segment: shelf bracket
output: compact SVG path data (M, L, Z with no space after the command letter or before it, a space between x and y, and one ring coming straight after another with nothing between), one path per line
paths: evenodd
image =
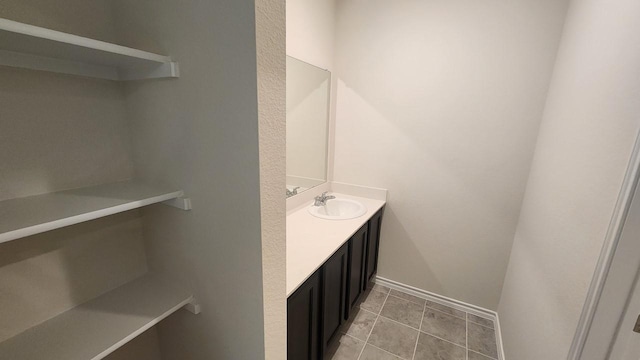
M191 200L190 198L184 197L180 197L164 201L162 204L173 207L183 210L188 211L192 209Z
M119 72L119 80L124 81L149 79L166 78L179 78L180 75L179 70L179 66L177 62L167 62L157 65L134 69L121 69Z
M187 304L182 308L190 312L195 315L197 315L201 313L201 307L198 301L194 298L190 303Z

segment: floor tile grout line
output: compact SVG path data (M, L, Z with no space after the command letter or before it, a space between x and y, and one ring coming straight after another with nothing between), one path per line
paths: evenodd
M497 333L496 329L484 326L480 324L478 324L472 321L468 320L467 325L467 334L468 332L468 324L470 323L477 326L490 330L493 332L493 336L496 342L496 351L498 351L497 346ZM491 359L497 360L497 359L492 357L492 356L482 353L478 351L475 351L471 350L475 353L480 354L487 357ZM470 350L468 346L467 344L467 349ZM467 343L468 345L468 341L467 339Z
M418 298L424 301L422 317L420 321L420 325L418 329L418 335L414 349L414 353L411 360L415 360L415 353L416 355L418 341L421 333L424 333L437 339L441 340L459 347L465 349L465 359L468 360L468 323L467 325L468 317L468 313L464 311L449 307L449 306L437 303L435 304L449 308L455 311L459 311L464 313L464 318L462 318L453 314L428 306L429 301L426 299ZM424 315L427 308L442 314L448 315L448 316L462 320L465 320L465 342L466 346L464 347L458 344L426 332L422 332L422 325L424 321ZM410 300L399 297L391 294L391 291L389 291L389 296L393 296L400 299L416 304L421 305L415 301ZM407 325L386 317L382 315L379 315L384 318L409 327L415 329L409 325ZM409 295L411 295L398 290L396 290L397 292Z
M448 343L454 345L463 349L465 349L465 347L464 346L453 342L440 337L434 335L423 331L420 332L422 333L429 336L433 337L437 339Z
M378 312L376 319L365 341L365 343L359 355L358 356L357 360L360 360L361 357L363 352L367 345L372 332L379 318L383 308L389 296L389 293L387 293L384 301Z
M381 315L378 316L380 317L395 323L409 328L420 332L435 338L446 342L452 344L461 348L465 348L465 346L456 343L425 331L423 331L417 328L415 328L405 324Z
M458 318L456 319L466 320L466 314L467 314L466 312L464 317L457 316L449 313L448 313L444 311L440 310L428 306L425 306L431 310L436 311L443 314L453 317ZM458 309L453 309L456 310ZM461 311L460 309L459 311Z
M493 316L493 317L488 314L478 315L471 312L467 312L470 316L493 322L494 322L495 318L495 316ZM473 320L470 321L474 322ZM475 323L477 323L476 321ZM486 316L488 317L485 317Z
M477 325L494 330L495 330L495 321L490 319L483 318L479 316L467 313L467 320L472 323L476 325ZM485 320L490 321L494 324L493 327L482 324L478 322L474 321L469 318L469 315L472 315Z
M383 318L399 325L418 331L416 342L413 354L411 358L407 360L414 360L416 355L418 342L421 334L424 334L453 345L457 347L465 350L465 359L468 360L470 352L481 355L493 360L498 360L490 356L470 350L469 345L469 325L471 324L496 332L495 325L493 328L489 326L475 322L471 320L471 314L454 308L450 308L464 313L464 318L439 309L428 306L428 301L425 300L424 304L395 295L391 293L393 289L385 292L373 289L371 290L386 296L377 312L362 308L360 310L375 316L374 322L368 334L361 350L356 360L360 360L367 344L396 358L406 360L394 354L388 351L369 343L372 333L380 318ZM465 345L461 345L422 330L424 320L424 316L428 309L447 316L465 321ZM381 314L390 297L405 301L417 305L423 305L422 317L417 328L392 319ZM351 335L344 333L351 338L361 341L362 340ZM398 291L399 293L406 294L406 293ZM441 304L435 304L447 307ZM491 319L485 319L491 321Z
M491 327L481 324L478 323L471 320L467 320L471 323L475 325L477 325L488 329L495 330L495 327Z
M361 307L359 307L359 311L364 311L377 316L378 314L374 312Z
M384 304L385 306L388 299L389 295L387 292L385 299L382 304L382 305L379 310L378 313L379 317L384 307Z
M424 305L431 310L437 311L439 312L459 319L466 320L468 312L458 309L426 299L421 298L395 289L391 289L389 295L415 304L422 305L422 304L415 301L399 297L390 293L395 290L395 291L407 295L413 296L424 301ZM433 307L428 305L429 302L441 306L445 307L454 311L462 312L465 314L461 317ZM494 320L482 318L492 322ZM477 324L483 326L485 325ZM483 317L478 316L479 318Z
M403 300L408 301L415 304L420 305L425 305L427 301L428 300L417 297L416 298L421 300L423 300L419 302L412 300L400 297L401 296L394 295L390 293L390 295ZM396 290L395 290L396 292L407 295L412 296L414 295L409 294Z
M365 346L368 345L369 345L375 348L391 355L397 358L402 360L406 360L388 351L378 347L372 344L367 344L365 341L364 343L363 350L361 350L361 352L363 351ZM360 339L348 334L345 333L341 334L349 337L357 341L362 342L364 341Z
M384 306L385 305L389 295L389 293L387 293L385 299L382 304L376 315L376 318L372 327L368 334L363 347L358 357L358 360L359 360L367 345L372 332L377 322L380 317L380 313L381 313Z
M412 360L415 360L416 350L417 352L417 347L421 332L422 324L424 320L424 315L426 307L426 302L423 307L422 315L420 319L420 323L416 340L416 343L414 347L414 351L413 353Z
M391 294L388 295L397 299L403 300L411 303L414 304L422 306L426 305L426 303L422 304L415 301L410 300Z
M362 354L368 343L368 341L372 331L376 324L379 317L379 314L374 321L373 325L364 343L363 347L360 352L357 358L357 360L360 360Z
M377 314L367 309L361 309L376 316L376 318L358 358L360 360L365 347L369 345L375 348L391 355L402 360L402 358L388 351L369 343L370 337L379 319L382 318L417 331L418 335L411 360L415 360L417 349L417 345L420 335L424 334L445 342L449 343L457 347L465 349L465 359L468 360L471 352L485 357L492 360L499 360L494 357L469 349L469 325L475 325L485 329L492 330L496 337L497 330L495 326L495 321L491 319L485 318L465 311L450 307L446 305L435 302L435 304L464 314L463 317L429 306L429 300L417 297L417 299L425 300L424 303L401 297L391 293L395 289L390 289L386 292L374 290L386 296ZM424 319L424 315L428 309L447 316L465 321L465 346L453 342L422 330ZM423 305L422 317L418 328L408 325L382 315L382 311L390 296L402 300L418 305ZM477 317L494 323L493 327L471 320L471 314ZM401 291L396 290L400 294L412 295Z
M385 300L383 302L382 306L385 304L387 299L389 295L388 293L384 293L373 289L369 290L367 290L369 293L365 295L369 296L372 292L374 292L379 293L385 296ZM381 312L382 308L383 307L381 307L377 313L374 312L361 307L362 304L366 303L366 298L364 298L364 300L363 298L358 306L361 309L377 315ZM362 293L363 297L365 294L363 293Z
M433 310L439 311L449 315L454 316L461 319L465 319L467 314L475 316L479 318L494 322L495 324L495 316L491 316L490 314L483 313L483 315L479 315L475 313L475 309L471 312L468 311L468 306L455 307L445 303L452 303L450 301L439 299L437 301L433 301L433 296L422 297L425 295L419 296L398 289L394 287L395 288L389 288L393 291L408 295L424 301L427 303L431 303L451 309L457 311L465 313L465 316L461 317L447 313L441 310L431 307L427 305L427 307ZM404 299L420 305L422 304L412 300ZM479 324L477 322L471 321L475 324L487 327L489 327L485 325Z
M385 319L389 320L396 323L410 328L414 330L420 331L420 329L406 324L390 318L383 315L381 315L379 316Z
M480 355L489 359L496 360L497 360L497 359L487 355L481 353L476 351L470 350L468 350L468 352L472 352L476 354Z
M354 339L359 341L361 342L365 341L354 336L347 333L341 333L342 335L347 336Z
M415 327L401 322L384 315L382 315L382 309L380 313L381 316L387 319L392 320L412 328L413 329L419 330L422 320L422 318L420 318L419 323L419 327ZM412 305L419 305L423 307L423 311L422 312L424 316L424 305L417 304L404 299L393 296L394 295L389 295L389 296L385 302L385 306L390 297L394 297L393 298L409 302Z
M422 298L416 296L396 289L392 289L389 293L390 295L419 305L423 305L422 302L423 301L419 302L412 300L407 299L391 294L391 291L395 291L407 295L412 296L416 298L424 301L424 305L428 308L460 319L466 319L467 312L447 305L442 304L437 302ZM455 311L464 312L462 313L466 314L461 317L433 307L428 305L429 302L441 306L451 309ZM494 320L483 318L479 316L477 317L488 320L492 321ZM480 325L482 324L477 324Z
M465 326L465 332L466 344L465 359L468 360L469 354L469 315L470 314L466 313Z
M368 345L393 356L394 357L398 359L405 360L412 360L410 359L405 359L399 356L381 348L376 346L372 344L367 344L364 346Z

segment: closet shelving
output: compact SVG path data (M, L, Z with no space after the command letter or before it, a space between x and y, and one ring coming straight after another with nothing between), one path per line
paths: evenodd
M61 314L0 343L0 359L15 359L44 360L56 359L75 360L97 360L105 357L182 307L194 304L194 298L190 292L155 275L146 275L94 299L71 309Z
M0 243L9 241L71 225L111 215L156 203L179 199L183 196L183 191L160 186L146 184L135 180L126 181L26 197L7 200L0 202Z
M0 18L0 65L61 73L121 81L157 78L170 78L179 76L178 64L169 57L93 39Z
M41 359L94 360L103 358L171 314L183 307L195 314L199 313L199 307L190 292L157 275L150 274L126 284L99 297L82 304L0 343L0 359L24 359L37 360ZM0 202L0 243L5 242L153 204L163 202L186 210L190 208L188 199L183 198L183 191L147 184L139 181L132 180L8 200Z
M155 274L148 274L65 311L0 343L0 359L43 359L90 360L102 359L179 309L184 308L195 314L201 312L192 292L181 285ZM179 77L178 64L169 57L93 39L0 18L0 66L6 66L119 81ZM119 182L0 201L0 243L6 242L153 204L162 203L190 211L190 202L182 190L150 184L137 180Z

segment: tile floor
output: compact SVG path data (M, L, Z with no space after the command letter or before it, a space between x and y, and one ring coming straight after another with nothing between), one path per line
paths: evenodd
M365 294L357 313L353 315L352 320L341 329L343 335L333 343L325 357L325 360L485 360L498 359L495 333L493 321L481 318L468 313L378 285L374 285L373 289Z

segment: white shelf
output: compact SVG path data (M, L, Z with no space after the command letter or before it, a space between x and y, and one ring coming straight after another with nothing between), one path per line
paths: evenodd
M155 78L179 77L178 65L169 57L105 42L9 20L0 18L0 65L92 77L114 80L131 80Z
M179 198L183 195L183 191L157 186L153 186L137 181L125 181L114 183L64 191L41 195L12 199L0 202L0 243L9 241L55 229L107 216L156 203Z
M195 301L191 293L154 275L147 275L59 315L0 343L0 359L29 360L50 360L54 359L75 360L97 360L103 358L184 306Z

